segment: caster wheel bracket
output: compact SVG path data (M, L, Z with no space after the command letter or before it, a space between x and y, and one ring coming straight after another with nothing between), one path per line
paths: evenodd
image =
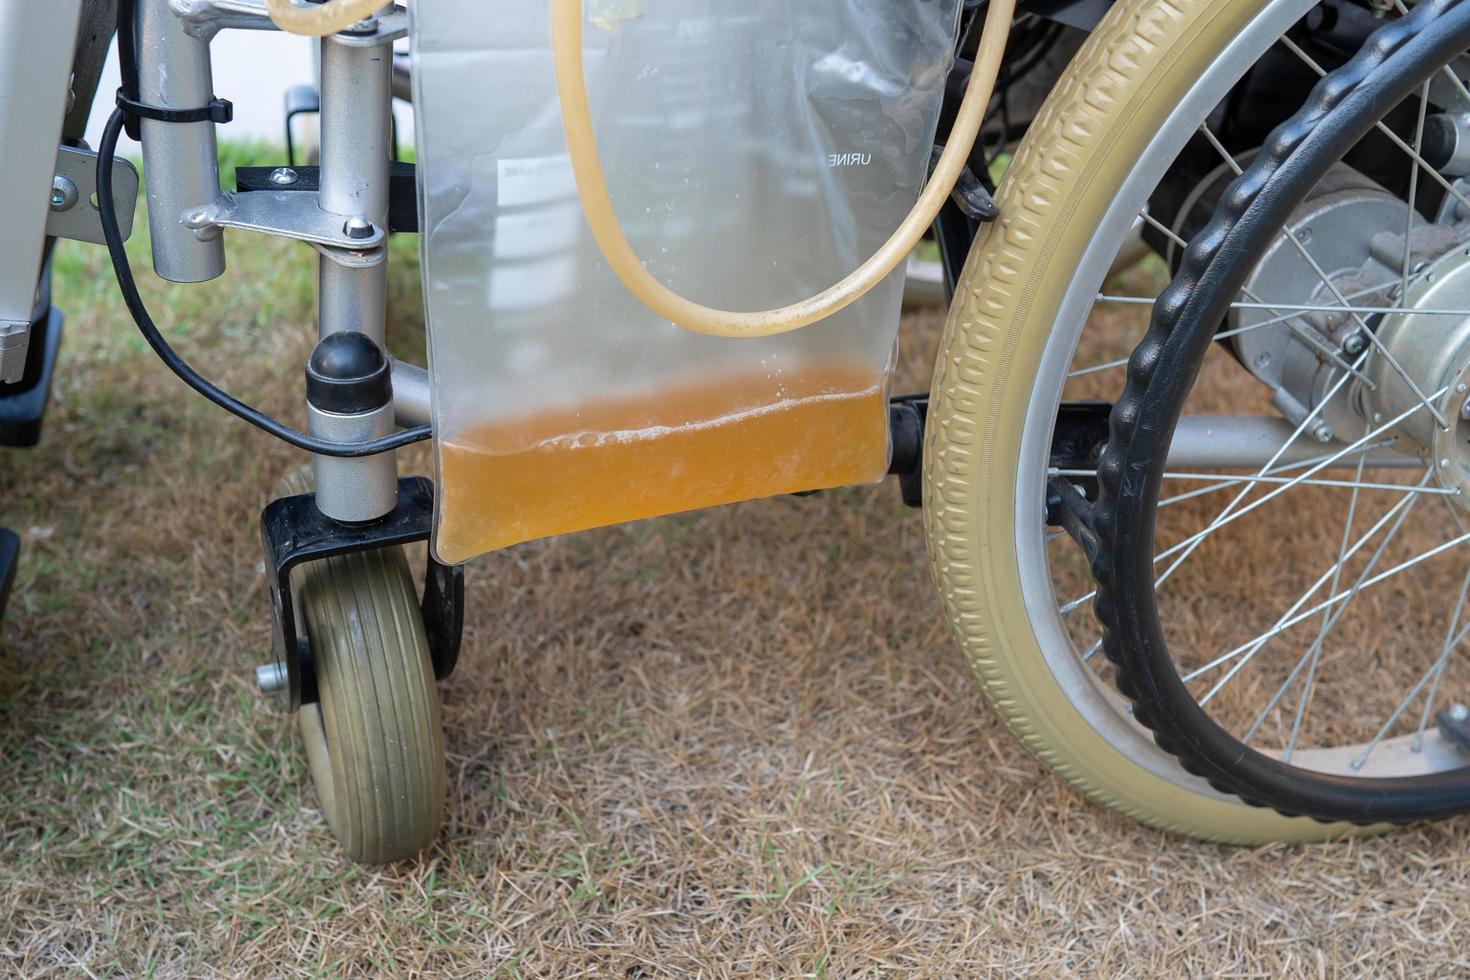
M304 563L347 554L428 540L432 527L434 487L425 477L406 477L399 480L398 501L393 511L376 521L359 524L338 522L321 513L311 493L279 498L268 505L261 514L261 535L271 594L273 627L273 650L276 661L284 667L288 681L286 693L291 711L318 700L308 640L299 634L290 584L291 570ZM457 663L463 627L464 591L462 567L442 565L429 554L421 610L437 679L446 678Z

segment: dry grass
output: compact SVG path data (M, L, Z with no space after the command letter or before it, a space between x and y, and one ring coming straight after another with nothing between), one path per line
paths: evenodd
M67 249L59 300L73 314L45 446L6 457L4 521L24 532L26 555L4 628L0 699L0 970L17 974L569 976L802 975L1389 975L1466 972L1461 942L1470 910L1470 850L1463 821L1332 846L1239 851L1152 833L1084 802L1057 782L1012 741L972 687L945 634L928 579L919 522L890 486L744 505L514 548L471 566L466 647L460 670L443 688L452 784L443 840L420 861L381 871L348 866L323 827L288 720L252 690L250 668L268 657L267 607L254 520L271 482L293 456L191 398L142 348L122 318L97 252ZM294 402L309 334L310 276L303 249L236 240L230 276L215 286L149 290L190 356L281 412ZM910 321L904 373L918 384L939 325L932 315Z

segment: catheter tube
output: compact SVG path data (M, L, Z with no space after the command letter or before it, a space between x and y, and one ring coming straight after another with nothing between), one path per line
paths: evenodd
M266 9L271 19L280 30L294 34L320 37L337 33L358 22L376 13L386 5L387 0L334 0L325 4L306 6L297 6L290 0L266 0Z
M991 0L974 68L945 149L915 207L886 243L855 271L829 289L800 302L776 309L750 312L726 311L703 306L675 293L648 273L628 242L611 201L600 160L588 102L582 53L583 0L550 0L554 68L566 142L584 214L604 258L625 287L648 308L674 324L697 333L728 338L756 338L785 333L824 319L856 301L904 262L937 215L965 167L984 120L998 74L1017 0Z

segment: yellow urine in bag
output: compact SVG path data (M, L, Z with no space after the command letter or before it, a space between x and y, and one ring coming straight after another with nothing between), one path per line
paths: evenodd
M887 471L889 435L885 376L868 364L837 363L807 367L777 382L762 372L723 375L635 397L614 397L474 426L441 441L438 467L442 493L435 549L441 560L452 563L523 541L650 517L788 493L880 481Z

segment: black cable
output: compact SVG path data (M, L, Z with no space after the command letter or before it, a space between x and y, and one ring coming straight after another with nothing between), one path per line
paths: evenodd
M304 434L236 399L194 371L168 344L151 317L139 293L124 246L118 222L111 180L117 142L127 120L127 113L117 108L109 119L98 151L97 196L102 229L115 275L126 305L144 339L163 362L187 385L208 400L254 426L297 448L319 455L340 458L356 458L380 454L431 438L432 426L424 425L364 443L342 443L323 440Z

